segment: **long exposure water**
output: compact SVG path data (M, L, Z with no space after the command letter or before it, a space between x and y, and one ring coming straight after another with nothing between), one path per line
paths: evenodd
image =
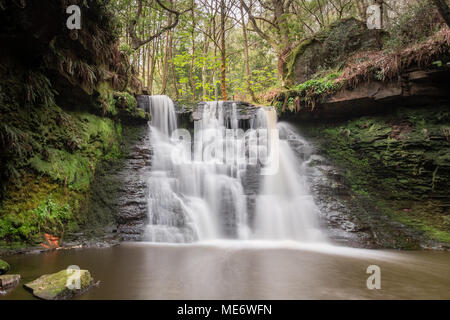
M101 281L100 285L91 289L77 299L450 299L450 253L442 252L411 251L407 252L342 248L328 245L304 244L300 242L250 241L223 240L218 242L184 244L124 243L114 248L61 250L34 255L18 255L7 258L12 267L11 272L22 274L21 284L9 294L0 299L34 299L21 285L42 275L60 271L74 264L89 270L95 279ZM366 286L367 279L370 275L365 272L369 265L378 265L381 269L381 290L369 290Z
M149 96L152 119L150 126L152 147L154 151L151 170L148 181L149 193L149 223L146 230L145 239L153 242L190 242L200 240L228 238L237 239L269 239L273 240L294 239L301 241L323 241L324 237L317 227L316 218L317 209L299 172L300 165L287 140L295 136L294 129L286 124L278 124L278 132L275 109L271 108L260 108L246 133L239 127L235 103L229 104L220 101L205 103L202 107L200 120L195 122L194 135L180 151L180 143L171 137L189 133L176 131L176 117L173 102L166 96ZM254 219L250 219L243 181L247 175L259 175L259 189L255 200ZM258 170L248 170L250 166Z

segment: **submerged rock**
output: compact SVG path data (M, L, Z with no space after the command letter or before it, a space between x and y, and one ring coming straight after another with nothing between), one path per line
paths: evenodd
M69 299L84 293L93 285L93 278L88 270L66 269L53 274L44 275L33 281L24 285L25 288L31 291L33 295L41 299L48 300L62 300Z
M14 275L1 275L0 278L0 291L1 291L14 288L15 287L18 285L21 278L21 276L16 274L12 274Z
M0 275L2 275L8 272L10 268L9 264L6 262L0 259Z

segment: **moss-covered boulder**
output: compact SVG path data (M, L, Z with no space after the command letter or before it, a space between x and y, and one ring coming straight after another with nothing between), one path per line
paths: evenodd
M309 39L302 42L293 50L286 60L286 76L285 83L290 86L305 82L310 79L312 75L321 70L339 67L339 64L345 63L346 59L350 54L360 50L366 50L378 47L377 30L368 30L365 23L354 18L350 18L336 22L318 33Z
M66 269L53 274L44 275L33 281L24 285L25 288L31 291L33 295L41 299L48 300L66 300L85 293L93 284L93 278L88 270Z
M126 123L131 124L142 124L147 122L152 119L150 113L139 107L137 99L134 96L127 92L115 92L114 95L116 105L118 112L119 117Z
M2 275L8 272L10 268L9 264L6 262L0 259L0 275Z
M14 274L12 275L1 275L0 278L0 290L4 290L11 289L15 287L19 284L21 277L20 275Z

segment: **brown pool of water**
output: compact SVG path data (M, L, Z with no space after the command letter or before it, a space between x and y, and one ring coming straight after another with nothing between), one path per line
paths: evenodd
M355 249L321 245L304 245L287 242L251 242L222 241L218 242L181 245L138 243L127 243L111 248L62 250L38 254L17 255L6 258L13 269L9 272L21 274L22 278L20 285L0 299L33 299L32 295L23 288L23 284L33 280L44 274L54 273L74 264L89 270L95 279L101 282L98 287L94 287L76 299L450 299L450 253L431 251L400 251ZM369 275L366 271L369 265L378 265L381 271L381 289L368 290L366 283Z

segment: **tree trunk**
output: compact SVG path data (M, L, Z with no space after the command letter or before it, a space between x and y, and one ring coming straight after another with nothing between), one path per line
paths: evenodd
M448 5L445 0L432 0L432 1L437 8L439 13L446 23L449 28L450 26L450 10Z
M222 100L225 101L227 100L226 83L226 53L225 32L225 22L226 14L225 10L226 10L225 0L221 0L220 7L220 11L221 13L220 20L221 46L221 86Z
M169 42L170 32L167 32L165 44L164 55L163 66L162 81L161 94L165 94L166 90L168 74L168 60Z
M151 62L150 67L148 84L149 88L149 94L152 95L153 91L153 86L154 74L156 62L156 55L158 51L159 47L159 40L156 40L156 41L152 43L152 49Z
M194 7L195 5L194 0L191 0L192 10L192 24L191 35L192 47L191 45L192 51L190 65L190 71L189 75L191 88L192 92L193 100L194 102L196 100L195 83L193 73L194 73L194 69L195 49L195 25L196 27L195 20L195 12Z
M245 73L247 88L248 93L250 96L253 102L257 102L257 100L253 91L251 87L250 71L249 62L249 50L248 45L247 32L246 23L244 17L244 13L242 5L240 6L240 10L242 21L242 27L244 43L244 47L245 67Z
M176 77L175 66L174 68L173 57L173 33L171 33L170 37L169 50L170 54L169 57L171 62L170 63L171 67L172 79L174 87L175 95L177 101L179 99L179 95Z
M147 86L146 85L146 76L145 78L146 73L146 69L147 55L147 50L146 46L143 46L143 60L142 77L143 87Z
M367 10L366 5L365 6L364 0L355 0L355 5L358 15L359 19L365 22L367 20L367 16L366 11Z
M202 92L203 100L207 100L206 99L208 95L206 86L207 80L207 64L206 59L208 54L209 44L209 39L207 35L204 36L203 52L203 56L204 58L202 66ZM211 27L210 29L209 25L206 31L209 35Z

